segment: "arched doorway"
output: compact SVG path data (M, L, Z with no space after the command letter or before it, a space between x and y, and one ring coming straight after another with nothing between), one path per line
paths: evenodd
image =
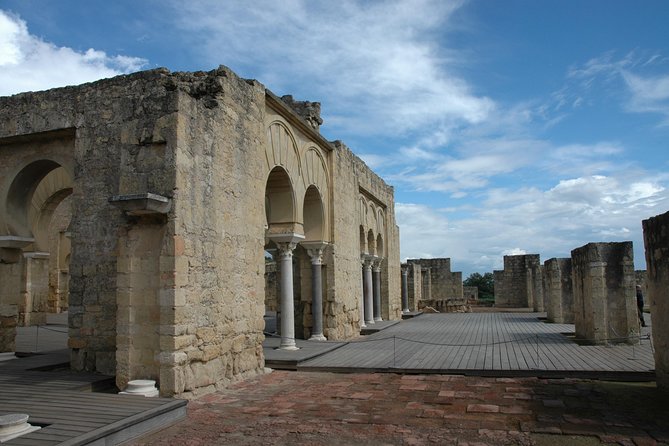
M321 194L316 186L312 185L307 188L304 200L303 211L305 238L300 244L302 250L306 251L309 268L302 268L302 277L309 277L310 280L302 280L302 293L304 306L300 306L300 310L304 310L302 316L304 323L304 332L309 334L309 339L318 341L327 340L324 334L323 321L324 317L323 310L323 289L327 289L325 282L327 276L324 272L323 257L326 246L325 237L325 211Z
M265 244L265 251L269 253L275 252L274 259L278 264L276 269L279 277L280 291L278 297L277 325L281 336L280 349L293 350L297 349L295 341L295 307L293 265L293 254L298 242L304 239L303 235L295 230L302 229L302 225L297 222L294 189L288 172L280 166L276 166L270 172L266 183L265 198L266 231ZM272 294L267 289L273 285L266 280L266 313L268 306L267 296ZM267 276L267 267L270 262L266 262L266 278Z
M3 263L16 263L3 275L8 285L5 293L13 294L14 298L2 298L6 302L14 302L17 309L17 323L22 326L46 324L46 312L59 312L67 309L68 295L70 241L68 228L72 214L71 196L72 192L72 180L69 171L58 162L50 159L38 159L28 163L17 171L4 191L2 203L3 228L8 234L0 237L3 251L7 251L5 244L14 240L12 259L3 258Z

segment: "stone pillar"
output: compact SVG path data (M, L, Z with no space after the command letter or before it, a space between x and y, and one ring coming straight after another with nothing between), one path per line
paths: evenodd
M366 328L365 319L365 305L366 287L365 280L366 282L364 264L365 266L365 254L361 254L361 268L362 288L362 292L359 303L360 303L359 310L360 308L360 328Z
M575 308L575 319L576 337L595 344L638 343L639 328L635 294L635 283L632 242L620 242L618 243L591 243L571 251L572 265L572 280Z
M363 271L364 303L364 319L365 325L369 325L374 324L373 309L373 299L372 268L373 256L365 256L363 267Z
M375 322L382 321L381 310L381 259L379 258L373 262L373 317Z
M646 298L650 306L650 311L652 326L652 338L654 349L657 388L669 393L669 255L669 212L642 221L644 237L645 253L647 268L647 293Z
M312 324L310 340L319 341L323 341L327 340L323 333L323 306L322 283L322 278L321 273L323 252L326 244L319 242L303 242L302 244L306 249L311 259L312 271L312 300L311 304L312 312Z
M408 266L402 266L401 271L401 287L402 309L402 313L410 313L409 307L408 298Z
M281 284L280 308L281 310L281 340L279 349L286 350L297 350L295 339L294 308L293 279L293 251L296 247L298 242L302 240L304 236L292 233L269 236L276 243L279 249Z
M550 322L570 324L574 323L574 308L572 286L571 258L553 258L544 261L544 303L547 314L547 318Z

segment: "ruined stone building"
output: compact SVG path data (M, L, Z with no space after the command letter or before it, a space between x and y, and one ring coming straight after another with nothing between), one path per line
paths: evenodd
M451 272L451 258L433 258L431 259L408 259L403 268L407 274L408 304L409 308L414 311L428 306L442 312L455 311L464 311L467 303L464 297L462 277L462 272Z
M657 384L660 389L669 395L669 212L647 219L642 222L647 269L646 280L647 298L650 309L653 342Z
M172 73L162 68L77 86L0 98L0 351L12 351L16 324L43 323L46 312L69 311L69 344L72 368L114 374L121 389L131 379L157 379L162 396L204 391L263 369L264 316L268 308L280 313L281 348L295 349L295 338L344 339L357 335L362 325L401 317L399 235L394 215L393 190L341 142L328 142L320 133L320 104L276 97L257 81L241 79L224 66L207 73ZM266 291L266 265L276 263L274 274L279 286Z
M504 269L499 271L493 271L494 279L494 285L495 305L499 307L521 307L532 308L536 311L544 312L543 285L542 268L539 254L528 254L526 255L510 255L504 256Z
M633 251L633 245L631 241L626 242L590 243L571 251L572 286L573 290L574 318L576 337L593 344L638 343L640 330L635 295L635 277Z

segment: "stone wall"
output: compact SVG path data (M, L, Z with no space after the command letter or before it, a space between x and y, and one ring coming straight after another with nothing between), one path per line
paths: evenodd
M341 327L349 325L344 333L336 333L327 339L345 339L358 334L360 325L359 321L362 290L360 233L360 202L350 198L364 196L384 217L376 231L382 235L384 245L381 266L381 313L384 319L396 320L401 318L401 286L399 250L399 230L395 219L394 206L394 189L376 174L341 141L334 141L334 199L333 206L334 220L333 242L336 247L336 255L332 264L336 274L328 286L336 288L337 297L336 301L345 305L338 313L350 314L347 324L336 324Z
M571 258L552 258L545 261L543 270L544 278L543 282L544 290L545 307L547 314L547 318L550 322L572 324L574 323L574 307L572 285Z
M3 279L0 285L1 348L12 349L16 322L31 312L21 306L23 252L35 252L28 207L19 191L28 190L56 169L63 168L72 181L69 210L59 216L58 240L64 249L43 277L69 273L69 343L72 368L114 374L121 389L131 379L147 378L159 380L161 395L195 396L264 369L262 345L266 301L273 302L272 289L266 290L264 252L270 227L265 207L270 173L276 166L288 174L290 215L277 227L329 244L323 253L324 333L330 339L346 339L359 335L361 280L359 231L362 224L358 197L364 196L376 212L373 230L380 247L383 318L397 319L401 317L399 231L394 215L394 191L341 142L328 143L318 133L320 104L276 98L258 82L242 79L224 66L207 73L174 73L159 69L99 81L91 84L0 98L0 178L17 178L12 184L0 184L0 229L0 268ZM310 258L301 246L294 253L295 328L306 337L312 328L311 309ZM323 218L319 228L307 227L307 188L317 188ZM57 295L68 290L55 281L51 288L50 308L56 311L64 305Z
M414 311L418 310L418 303L422 295L422 273L420 264L414 263L408 263L408 298L410 311Z
M649 303L652 326L652 338L654 349L656 377L658 388L669 393L669 300L667 292L669 288L669 212L642 221L644 237L645 253L647 268L647 299Z
M576 337L586 342L597 344L638 343L639 327L635 296L635 281L632 242L621 242L617 243L590 243L571 251Z
M539 312L544 311L542 275L541 271L540 258L538 254L529 254L525 255L504 256L504 269L502 272L494 271L495 287L495 305L501 307L528 307Z

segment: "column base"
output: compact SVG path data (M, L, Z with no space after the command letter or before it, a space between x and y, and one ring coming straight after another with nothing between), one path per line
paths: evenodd
M380 322L384 320L380 317L374 319L375 322Z
M374 320L369 320L365 321L365 324L368 325L374 325L375 321L374 323Z
M278 350L295 351L301 349L295 345L287 345L285 346L281 346L276 349Z
M317 335L312 335L309 339L309 341L327 341L327 339L324 335L320 334L315 334Z

